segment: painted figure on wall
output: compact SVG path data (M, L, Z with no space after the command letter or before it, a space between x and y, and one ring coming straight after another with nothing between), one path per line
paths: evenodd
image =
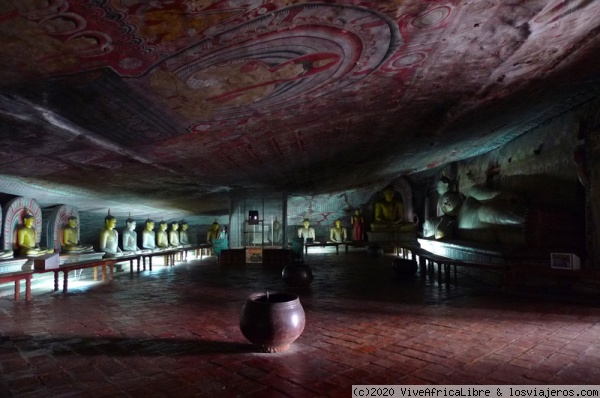
M257 103L268 98L275 93L278 86L285 83L305 79L334 67L340 62L340 55L331 53L315 53L288 60L280 64L271 65L259 59L238 59L225 63L210 66L189 76L181 76L178 71L173 72L165 68L157 68L149 75L151 85L157 94L161 95L170 107L183 116L194 119L204 112L211 113L213 109Z
M79 240L78 220L76 216L69 216L68 218L67 225L64 226L62 233L62 251L69 253L74 253L93 252L93 245L89 244L81 244Z
M347 239L347 232L346 228L342 227L342 221L339 219L334 222L334 226L330 228L330 235L329 240L330 242L341 243L346 241Z
M298 237L303 239L305 243L306 242L310 240L314 241L315 239L315 230L314 228L310 226L310 220L306 218L306 219L303 220L303 225L302 227L298 229Z
M105 253L104 257L108 258L113 257L117 257L122 256L123 252L118 246L118 233L115 229L117 221L117 219L113 216L109 213L105 218L105 225L104 229L100 232L99 243L99 250Z
M39 256L50 252L50 250L45 248L40 248L37 242L37 232L34 227L35 217L27 212L23 219L23 223L17 230L17 245L19 249L19 254L22 256Z
M352 236L353 241L364 241L364 219L359 209L354 209L354 213L351 217L351 221L353 233L353 238Z

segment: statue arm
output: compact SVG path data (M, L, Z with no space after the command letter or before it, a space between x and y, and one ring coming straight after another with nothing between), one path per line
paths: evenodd
M101 251L105 251L106 246L108 238L108 234L107 231L102 231L100 235L99 243L99 247Z

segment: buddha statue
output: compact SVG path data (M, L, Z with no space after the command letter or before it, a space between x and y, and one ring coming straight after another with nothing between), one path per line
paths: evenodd
M438 240L443 239L450 239L455 236L458 225L457 216L462 203L462 198L459 193L446 190L440 198L438 205L442 215L437 217L427 219L423 225L422 236L428 238L433 237Z
M159 224L159 229L156 234L156 246L161 249L167 249L170 247L169 244L167 229L168 227L167 223L165 221L161 221Z
M137 234L135 230L136 226L136 221L129 217L126 221L126 227L123 231L122 238L122 246L124 253L129 254L135 253L135 254L143 252L137 247Z
M277 218L275 218L272 228L273 228L273 244L277 244L281 243L282 237L281 223L279 222Z
M441 196L440 205L443 215L439 217L426 221L423 227L423 236L438 239L451 238L458 233L462 239L481 241L490 241L510 239L511 231L519 231L524 227L526 209L519 197L510 193L491 189L479 185L475 185L470 188L464 201L459 193L450 191Z
M339 243L345 242L347 239L347 232L346 228L342 227L342 222L339 218L334 222L334 226L330 228L330 235L329 240L330 242Z
M308 239L311 239L314 243L315 237L315 230L314 228L310 226L310 221L306 217L303 221L303 227L299 228L297 232L298 233L298 237L303 239L304 242L307 242Z
M93 252L93 245L89 244L81 244L79 241L79 236L78 225L76 216L70 216L67 221L67 225L63 228L62 235L62 251L68 254L75 253Z
M169 231L168 236L168 242L170 247L181 247L181 245L179 239L179 223L177 222L173 222Z
M414 229L414 223L410 222L405 222L404 217L404 205L401 199L396 197L396 192L393 186L389 185L382 190L382 198L375 203L374 216L374 220L371 224L372 231L380 231L384 232L391 231L409 231Z
M214 244L214 240L219 238L219 226L218 222L214 221L211 227L207 233L206 238L206 242L210 244Z
M105 253L104 256L106 258L119 257L123 255L122 251L118 245L118 233L115 229L117 221L117 219L109 213L105 218L105 228L100 232L99 243L99 250Z
M181 223L181 228L179 231L179 243L182 245L186 246L191 244L189 240L188 232L189 226L187 222L183 221Z
M142 248L148 250L157 250L156 242L156 238L154 230L155 224L153 220L147 219L145 222L145 226L142 235Z
M17 245L19 249L19 254L22 256L39 256L52 251L52 250L45 248L40 248L37 242L37 232L34 227L35 220L34 216L28 213L24 216L23 223L17 230Z

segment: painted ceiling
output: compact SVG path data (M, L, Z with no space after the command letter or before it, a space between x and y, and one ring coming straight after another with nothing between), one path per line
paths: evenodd
M0 5L0 192L35 197L44 205L66 203L87 211L122 206L144 215L161 208L184 214L218 213L227 210L229 192L241 189L274 190L300 195L330 193L387 183L400 176L418 176L450 162L475 156L503 144L564 111L599 95L600 87L600 0L399 0L310 2L289 0L3 0Z

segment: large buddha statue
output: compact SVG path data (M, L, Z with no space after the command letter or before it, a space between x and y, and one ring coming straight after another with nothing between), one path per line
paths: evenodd
M440 205L443 215L434 219L426 221L423 227L423 236L437 239L450 238L459 233L461 239L480 241L486 241L507 240L511 238L511 232L520 231L524 225L525 219L525 207L521 198L511 193L490 189L480 185L475 185L470 188L464 202L459 193L450 191L441 196Z
M396 192L393 186L389 185L382 190L382 198L375 203L374 214L374 219L371 225L372 231L380 231L384 232L391 231L409 231L414 229L414 223L404 220L404 205L401 199L397 197Z
M73 254L77 253L92 252L93 250L93 245L89 244L81 244L79 240L79 233L77 220L77 216L70 216L67 221L67 225L63 228L62 235L62 251L68 254L73 253Z
M140 248L138 248L137 243L137 234L135 230L136 226L136 221L129 217L126 221L126 227L123 232L122 237L122 245L124 253L127 254L136 253L136 254L141 252Z
M19 249L19 254L22 256L39 256L49 252L52 250L45 248L40 248L37 242L37 232L34 227L35 220L34 216L28 213L24 216L23 223L17 230L17 245Z
M109 213L105 218L105 228L100 232L99 243L99 250L105 253L104 257L108 258L115 257L119 257L123 255L122 251L118 245L118 233L115 229L117 221L117 219Z
M169 247L169 243L167 230L168 226L166 222L162 220L159 224L159 229L156 234L156 246L161 249L168 249Z
M189 237L188 232L189 226L187 222L183 221L181 223L181 227L179 231L179 243L182 245L186 246L191 244L189 240Z
M219 224L216 220L211 226L211 227L207 233L206 240L206 242L210 244L214 244L214 240L219 238Z
M346 228L342 227L342 222L339 218L334 222L334 226L330 228L330 235L329 240L330 242L339 243L345 242L347 239L347 232Z
M314 228L310 226L310 220L306 218L303 221L303 225L302 227L298 229L297 234L298 232L298 237L303 239L304 242L307 242L308 239L311 239L314 243L315 237L315 230Z
M173 222L170 229L168 233L168 242L170 247L181 247L181 245L179 239L179 223L177 222Z
M157 250L156 241L156 235L154 231L155 225L154 221L148 218L145 222L145 226L142 235L142 248L149 250Z

